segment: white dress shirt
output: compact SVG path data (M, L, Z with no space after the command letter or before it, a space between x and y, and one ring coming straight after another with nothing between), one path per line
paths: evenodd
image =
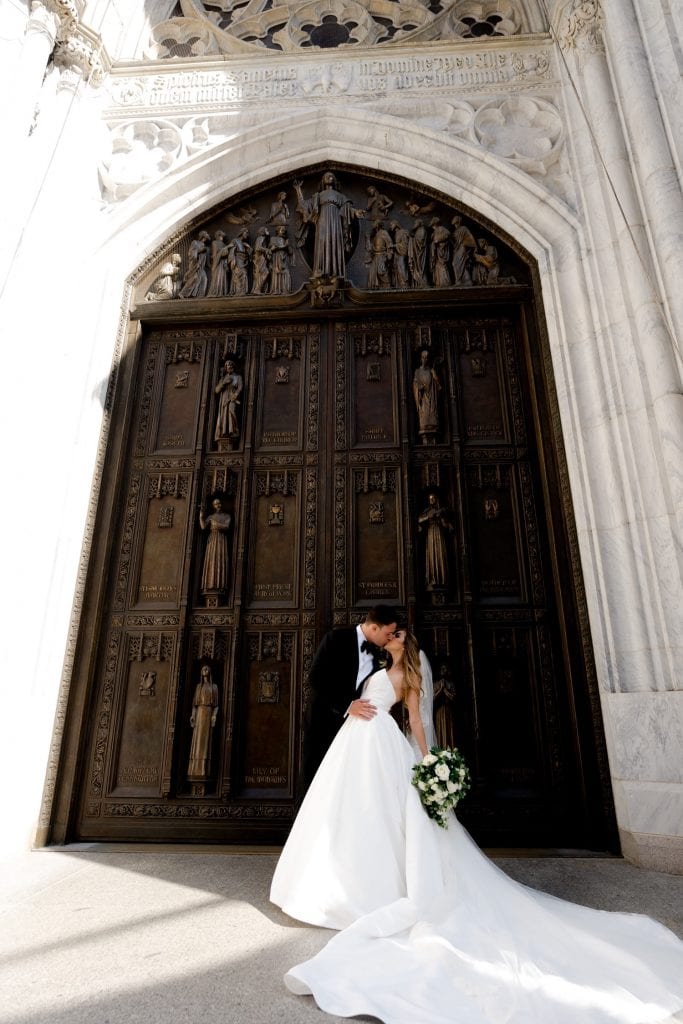
M366 639L359 624L356 628L359 658L359 667L356 682L356 686L369 675L372 670L373 664L373 658L372 653L366 650L362 652L361 645Z

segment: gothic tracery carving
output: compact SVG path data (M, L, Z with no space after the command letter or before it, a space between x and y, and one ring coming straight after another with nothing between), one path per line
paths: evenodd
M182 15L158 24L152 32L145 56L154 59L174 59L222 53L239 54L262 50L284 53L308 49L318 50L403 43L411 39L443 40L457 38L484 39L495 36L508 36L529 30L521 4L516 0L433 0L429 3L411 0L390 3L385 0L311 0L302 4L295 0L282 0L275 4L238 2L234 0L181 0Z

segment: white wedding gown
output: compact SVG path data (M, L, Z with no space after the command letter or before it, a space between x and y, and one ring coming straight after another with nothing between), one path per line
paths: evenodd
M515 882L487 859L452 814L448 830L439 829L427 816L409 779L416 755L388 712L397 699L385 669L371 676L363 692L379 709L371 721L349 717L335 738L305 798L275 872L270 899L295 919L341 931L314 958L289 970L284 980L292 993L312 995L323 1011L338 1016L370 1015L387 1024L647 1024L671 1020L683 1006L683 944L663 926L644 916L599 911L568 903Z

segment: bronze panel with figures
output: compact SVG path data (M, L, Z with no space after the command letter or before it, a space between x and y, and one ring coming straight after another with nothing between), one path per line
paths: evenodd
M447 198L388 178L325 165L219 205L158 253L138 276L133 328L104 476L99 528L107 540L96 554L77 676L89 729L72 727L72 763L84 764L84 773L63 778L64 796L53 833L58 838L278 843L286 835L302 795L302 728L309 697L307 675L318 641L328 628L358 623L372 604L389 603L416 632L434 667L436 727L440 742L463 747L475 781L461 814L481 842L491 845L604 847L612 833L610 794L566 472L531 261L516 245Z

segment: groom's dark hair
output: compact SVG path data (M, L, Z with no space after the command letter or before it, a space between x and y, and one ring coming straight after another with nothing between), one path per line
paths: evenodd
M388 605L380 604L369 608L365 617L366 622L382 626L387 626L392 624L398 622L398 614L396 609Z

